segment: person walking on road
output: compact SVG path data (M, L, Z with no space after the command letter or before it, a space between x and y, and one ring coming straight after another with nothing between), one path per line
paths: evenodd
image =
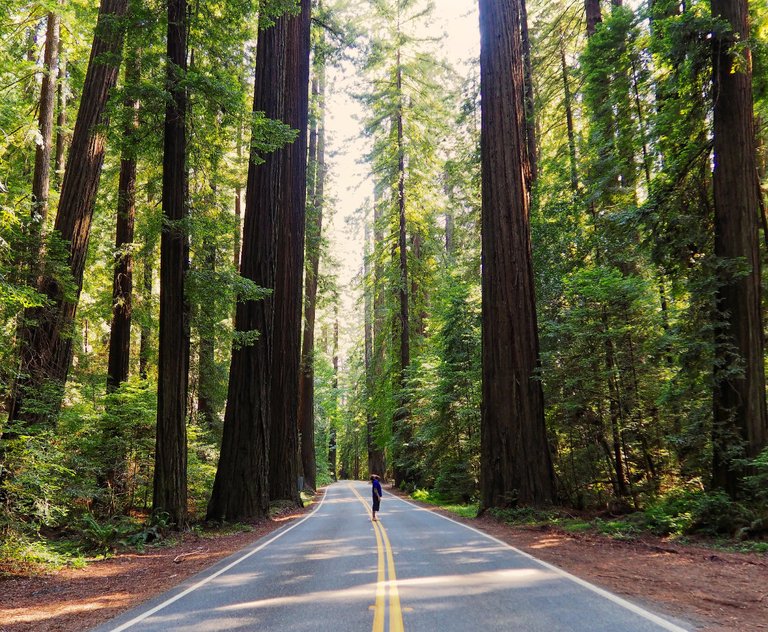
M382 489L381 484L379 480L379 476L375 474L371 474L372 488L372 521L377 521L376 514L380 509L380 500L382 496Z

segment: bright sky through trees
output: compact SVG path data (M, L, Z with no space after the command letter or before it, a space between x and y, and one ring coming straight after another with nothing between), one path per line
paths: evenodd
M363 240L362 225L354 220L356 213L373 194L373 181L370 176L369 165L362 163L362 158L369 149L361 136L362 109L352 96L365 89L364 80L352 63L347 62L340 68L328 68L330 91L328 98L327 133L328 137L330 177L329 196L335 203L336 212L329 225L327 234L332 255L339 262L338 279L342 296L342 315L360 311L359 292L355 291L353 280L361 271L363 256ZM479 74L479 26L476 0L437 0L432 29L423 33L423 38L439 38L442 33L446 35L436 44L438 56L444 58L462 75ZM351 319L347 316L340 319L342 350L346 351L353 340L359 339L358 329L362 328L362 317ZM354 326L353 333L347 329Z

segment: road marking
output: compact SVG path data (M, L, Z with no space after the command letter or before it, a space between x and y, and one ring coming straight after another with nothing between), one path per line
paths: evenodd
M133 626L208 583L231 569L252 556L283 536L290 531L297 527L310 518L318 511L324 502L327 495L327 490L317 507L300 521L280 531L270 539L213 574L208 576L182 592L167 600L129 621L113 629L112 632L121 632Z
M378 530L374 527L377 543L377 578L376 599L372 632L384 632L385 605L385 572L384 555L382 538Z
M458 525L513 551L518 554L591 591L628 610L658 625L669 632L689 632L689 631L612 593L555 566L537 558L519 549L474 527L464 524L442 514L417 505L411 502L390 494L390 496L420 511L424 511Z
M390 599L390 606L389 617L390 623L389 632L403 632L404 628L394 563L392 548L385 530L382 524L373 523L374 527L378 526L384 539L387 556L389 577Z
M393 554L391 545L383 525L378 521L372 521L373 527L377 542L378 564L376 604L374 610L373 632L383 632L384 628L385 600L385 587L389 586L389 632L404 632L404 628ZM368 511L368 504L354 486L350 483L349 488ZM387 567L389 582L385 581L384 568L384 553L386 553Z

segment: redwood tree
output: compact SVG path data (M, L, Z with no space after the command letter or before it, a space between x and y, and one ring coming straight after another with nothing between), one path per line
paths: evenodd
M19 375L13 390L9 412L9 420L24 420L29 423L43 421L46 415L38 409L34 412L25 411L25 399L37 397L47 382L56 388L54 407L60 403L62 387L67 377L72 355L72 328L81 289L93 214L106 145L105 129L108 123L106 107L110 92L117 81L123 38L123 19L129 0L102 0L94 36L79 109L62 186L54 228L63 241L68 243L68 261L74 286L73 291L66 292L65 284L59 279L46 276L41 279L39 290L51 300L48 306L31 310L24 320L34 323L23 333Z
M288 18L286 38L285 111L283 122L298 130L298 137L284 150L280 184L281 190L276 227L275 278L274 291L274 326L271 331L273 347L271 395L269 481L271 499L285 499L299 502L298 485L298 401L296 394L299 384L300 362L302 290L306 196L307 145L310 35L310 0L301 0L299 14Z
M178 529L186 518L187 490L186 464L187 460L186 427L189 357L189 315L185 295L185 278L188 267L189 242L184 220L187 216L186 124L187 98L184 83L187 60L187 0L168 0L167 69L166 74L167 88L171 98L167 101L164 127L163 180L162 202L164 221L161 240L160 295L160 324L158 370L158 400L153 499L153 511L167 513Z
M713 187L715 222L715 255L725 261L744 260L748 269L746 273L734 275L723 268L717 297L718 319L717 353L714 386L714 484L734 496L738 494L744 468L734 463L737 453L754 459L768 442L768 416L766 412L764 360L765 345L761 309L761 278L758 225L760 206L755 149L750 48L741 46L749 40L747 0L711 0L712 14L730 25L728 32L719 29L713 41L714 153Z
M526 146L522 44L520 32L521 9L520 0L480 0L482 125L481 130L482 174L482 361L483 385L481 455L481 502L483 508L548 503L553 500L553 473L545 429L542 386L536 375L539 351L530 242L529 199L526 188L526 177L529 171Z
M324 121L325 71L321 64L317 75L312 84L312 91L318 107L318 111L312 125L309 144L310 167L312 171L309 187L309 198L311 206L307 215L306 248L307 262L305 272L304 324L299 392L298 417L301 440L302 469L304 474L305 485L312 489L316 487L316 465L314 435L314 355L315 323L323 213L323 203L325 172L325 136Z
M211 497L207 510L207 518L227 521L262 518L267 515L269 507L268 464L270 413L272 297L238 303L235 320L236 332L258 331L260 335L253 344L233 348L220 456ZM279 197L284 150L280 149L263 157L257 144L252 141L246 187L240 274L263 288L274 287L274 246L275 212ZM284 111L284 91L273 89L285 83L285 50L288 16L277 19L273 26L260 31L257 46L253 109L271 119L281 119Z
M53 128L57 77L58 73L60 40L60 18L55 12L48 13L44 58L44 69L41 87L38 124L40 137L36 146L35 165L33 179L33 218L38 224L38 232L47 216L47 211L50 177L51 157L53 141Z
M133 255L128 249L134 240L134 231L137 164L134 145L138 126L138 116L139 102L135 96L129 95L125 100L126 120L123 135L124 146L122 151L118 189L115 245L116 259L113 277L113 301L109 348L107 383L107 390L114 390L127 379L129 371L133 281ZM129 91L138 84L140 72L138 52L134 50L128 54L126 74L126 83Z

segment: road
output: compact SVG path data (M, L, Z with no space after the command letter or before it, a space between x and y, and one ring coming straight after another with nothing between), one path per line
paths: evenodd
M167 593L97 628L94 632L238 631L301 632L416 632L513 631L632 632L683 631L685 623L672 622L531 557L483 533L385 493L380 522L370 522L370 485L362 482L340 482L330 486L316 509L301 521L286 526Z

